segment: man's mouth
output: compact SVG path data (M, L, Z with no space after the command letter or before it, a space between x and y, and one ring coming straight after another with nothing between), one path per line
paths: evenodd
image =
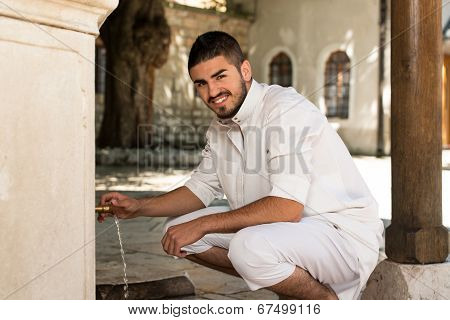
M211 102L212 103L217 105L220 104L224 103L228 98L230 96L227 94L223 94L215 98L210 100Z

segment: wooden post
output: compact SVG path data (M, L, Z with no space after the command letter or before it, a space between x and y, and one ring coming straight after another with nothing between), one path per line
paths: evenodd
M386 232L386 254L392 260L402 263L436 263L445 261L448 253L448 240L447 229L442 226L442 174L441 89L442 41L440 0L392 0L392 57L391 61L392 119L391 125L392 141L392 223Z
M385 155L384 148L385 150L384 135L384 115L383 96L383 92L385 81L385 77L384 73L385 69L385 48L386 36L387 22L386 24L387 16L387 0L379 0L380 7L379 14L380 14L379 21L380 28L379 35L379 59L378 92L378 117L377 140L377 144L376 157L382 157Z

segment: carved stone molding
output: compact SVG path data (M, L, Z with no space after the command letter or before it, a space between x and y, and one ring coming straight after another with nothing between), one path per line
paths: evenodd
M119 0L0 0L0 17L4 16L8 17L55 27L90 34L98 36L100 27L107 17L117 6Z

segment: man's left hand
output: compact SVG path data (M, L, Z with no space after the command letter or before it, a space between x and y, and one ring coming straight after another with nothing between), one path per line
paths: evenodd
M161 241L164 250L167 254L183 258L188 254L180 249L187 245L189 245L201 239L206 233L204 226L200 219L196 219L191 221L177 225L169 227L166 233L163 237Z

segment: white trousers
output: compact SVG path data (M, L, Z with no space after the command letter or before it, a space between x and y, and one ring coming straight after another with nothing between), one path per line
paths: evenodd
M251 290L272 286L288 278L294 271L297 266L307 271L316 279L323 284L329 285L336 293L340 299L351 299L359 284L358 262L355 251L347 240L336 230L332 224L310 217L304 217L300 222L296 223L285 222L266 224L244 228L236 233L222 234L208 234L198 241L183 248L188 254L202 253L215 246L228 250L228 257L235 269L245 281ZM170 226L186 222L203 216L221 212L230 211L229 207L208 207L191 213L168 219L164 227L164 234Z

